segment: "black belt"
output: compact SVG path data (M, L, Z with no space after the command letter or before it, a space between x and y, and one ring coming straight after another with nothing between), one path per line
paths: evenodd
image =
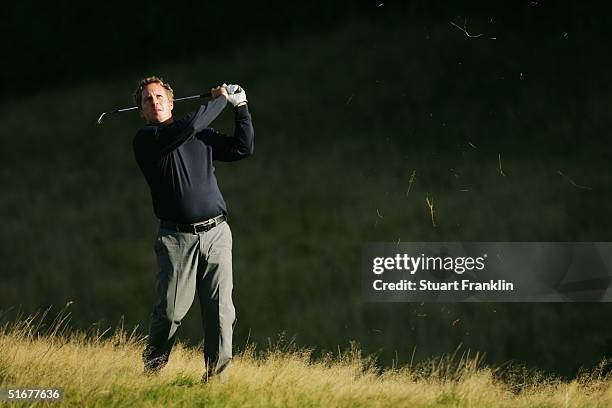
M177 231L178 232L183 232L196 234L200 232L206 232L219 225L226 221L227 219L225 215L220 215L205 221L197 223L191 224L181 224L168 221L160 220L160 227L163 228Z

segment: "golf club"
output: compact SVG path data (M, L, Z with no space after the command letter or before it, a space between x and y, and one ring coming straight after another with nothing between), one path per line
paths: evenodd
M99 117L96 124L100 125L101 121L105 115L110 114L114 114L129 111L136 110L139 108L136 106L133 107L125 108L113 110L114 111L103 112ZM211 93L210 92L202 94L178 98L173 99L174 102L186 100L197 99L201 98L210 97Z
M112 111L104 112L100 115L97 121L97 124L100 125L101 121L105 115L110 114L114 114L129 111L136 110L139 108L136 106L133 107L118 109ZM211 93L210 92L202 94L178 98L173 99L174 103L175 102L186 100L197 99L202 98L211 97ZM239 93L242 92L242 88L238 88L235 93Z

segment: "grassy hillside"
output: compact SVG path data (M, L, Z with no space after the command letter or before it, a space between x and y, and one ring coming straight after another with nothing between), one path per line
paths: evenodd
M346 350L317 359L312 358L311 350L297 348L289 342L279 342L262 351L249 344L235 359L226 382L214 381L205 385L200 382L203 370L201 353L197 349L178 344L167 366L158 376L148 377L142 375L140 364L141 339L121 328L111 335L105 335L98 330L84 332L72 331L60 320L40 336L40 318L29 318L3 328L0 338L0 388L19 387L62 387L64 392L64 406L106 407L111 406L191 406L224 407L231 406L274 407L432 407L494 406L499 407L605 407L612 404L612 378L602 372L603 366L591 372L584 372L570 381L564 381L533 372L505 367L494 368L483 365L480 356L470 356L469 352L458 353L417 365L396 366L383 371L376 368L355 344Z
M0 140L0 182L6 192L0 196L2 275L0 310L21 306L26 313L73 300L74 323L85 327L92 321L110 325L124 316L127 324L146 327L153 296L155 267L152 247L156 224L147 187L132 157L131 138L141 123L135 114L107 117L99 128L94 123L101 111L131 105L130 95L140 77L156 72L171 81L178 97L195 93L222 82L240 82L248 93L256 132L255 155L244 162L217 165L217 176L229 209L234 238L235 298L239 319L235 342L262 345L283 331L301 346L314 347L316 356L355 340L388 365L396 355L405 364L416 346L416 362L454 349L460 343L487 354L490 361L498 364L511 359L568 374L583 366L591 367L609 351L612 328L604 323L612 311L610 305L364 304L360 297L359 246L368 241L533 241L610 240L612 214L607 133L610 117L605 69L597 64L584 76L575 57L560 65L564 55L580 56L580 44L588 36L597 59L599 39L583 29L565 38L557 26L503 27L484 19L470 22L489 36L472 40L446 21L414 22L399 16L384 21L362 20L303 38L297 37L256 49L237 49L188 61L172 61L109 82L91 81L2 104L3 136ZM201 336L197 312L191 312L181 330L182 339L195 344ZM230 109L213 126L232 132ZM425 197L433 198L438 226L431 222ZM176 104L178 116L195 107L189 103Z

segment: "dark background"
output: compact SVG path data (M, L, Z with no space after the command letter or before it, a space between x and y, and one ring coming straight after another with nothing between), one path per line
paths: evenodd
M359 261L362 243L386 241L611 241L609 171L611 5L601 3L530 1L493 5L483 1L448 2L326 1L303 2L256 1L209 5L202 2L165 3L108 1L94 5L73 1L46 3L23 1L4 9L3 42L0 172L1 259L0 308L4 319L72 301L73 327L114 326L123 315L128 326L138 325L144 335L153 298L155 266L152 248L155 226L148 189L132 157L131 138L141 123L132 112L106 118L99 128L94 123L101 111L132 105L131 95L139 79L155 73L172 83L177 97L199 93L221 82L242 84L247 91L256 132L255 156L241 163L217 164L217 176L229 208L234 238L235 302L239 318L234 344L241 350L248 340L263 348L281 335L318 352L344 350L352 339L384 365L424 359L463 348L486 353L489 364L511 361L569 376L611 354L610 304L374 304L361 301ZM201 340L198 311L193 309L181 329L181 339L195 343ZM232 115L229 109L214 123L220 130L232 131ZM435 200L437 227L432 226L425 197ZM187 102L177 104L175 114L182 115L197 105ZM408 193L412 172L417 175Z

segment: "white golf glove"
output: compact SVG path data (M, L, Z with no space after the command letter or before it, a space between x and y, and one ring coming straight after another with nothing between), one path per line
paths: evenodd
M247 103L246 93L243 88L235 84L231 84L226 86L227 91L229 95L228 100L234 107L243 102Z

